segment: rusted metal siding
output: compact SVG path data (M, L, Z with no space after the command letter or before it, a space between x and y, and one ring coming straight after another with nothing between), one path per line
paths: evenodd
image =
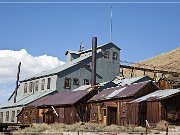
M165 79L159 79L158 83L161 90L162 89L172 89L173 88L171 83L169 83L171 82Z

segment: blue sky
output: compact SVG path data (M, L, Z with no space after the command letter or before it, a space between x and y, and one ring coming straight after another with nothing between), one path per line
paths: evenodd
M59 3L42 3L49 1L45 0L39 0L40 3L26 3L27 1L23 3L6 3L7 1L0 0L0 50L12 50L17 51L24 49L31 55L35 57L46 54L49 56L57 57L61 61L65 61L66 59L64 55L66 50L78 50L81 42L83 42L86 49L91 48L92 36L97 36L98 40L98 44L103 44L110 41L109 35L110 27L110 8L112 5L113 19L113 24L112 41L121 48L121 60L124 60L132 62L137 62L177 48L180 44L180 2L172 3L165 3L173 1L164 0L154 1L156 3L134 3L138 1L132 0L133 3L117 3L121 1L114 0L114 2L106 1L99 3L94 2L92 3L86 3L81 1L81 3ZM14 0L10 0L7 2L15 2ZM139 2L148 2L146 1L140 0ZM63 2L57 0L53 2ZM18 2L23 2L22 0Z
M37 4L35 3L31 4L0 4L0 38L1 36L0 45L0 49L9 49L13 50L26 49L31 54L35 56L46 54L58 57L61 60L65 61L64 53L67 49L78 50L80 42L84 42L85 48L91 47L91 38L97 35L99 44L103 44L109 42L109 31L110 7L113 6L113 33L112 41L122 49L121 59L134 62L146 59L164 52L166 52L176 48L179 46L180 25L180 3L172 4L160 3L162 4L136 4L132 3L128 4L115 4L111 3L93 4L64 4L60 3L44 4L43 3Z

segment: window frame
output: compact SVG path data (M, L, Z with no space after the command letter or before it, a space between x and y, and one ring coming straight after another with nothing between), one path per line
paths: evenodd
M11 122L14 122L15 120L15 110L13 110L11 116Z
M64 88L67 89L71 89L71 78L67 78L67 76L64 81ZM68 84L70 86L65 85ZM66 82L67 80L68 82L69 83Z
M41 82L41 90L45 90L45 79L42 79Z
M51 77L47 78L47 89L50 89L51 83L51 78L49 78Z
M75 85L79 86L79 79L77 78L73 78L73 85Z
M110 51L104 51L104 58L109 59L110 57Z
M35 91L38 91L39 87L39 80L36 80L35 83Z
M27 83L24 83L24 93L26 94L28 90L28 88Z
M85 85L89 85L90 83L89 79L83 79L83 84Z
M32 93L33 91L33 82L29 82L29 92Z
M9 111L6 111L6 122L10 121L9 120Z
M118 58L118 53L117 52L113 52L112 60L113 58L113 60L117 60Z

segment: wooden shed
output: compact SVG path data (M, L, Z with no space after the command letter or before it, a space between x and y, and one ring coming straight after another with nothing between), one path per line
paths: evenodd
M155 91L159 89L159 88L154 82L150 81L145 81L147 82L142 82L128 85L105 89L99 93L89 100L88 108L90 109L90 121L96 123L103 123L106 125L116 124L119 125L125 125L129 124L126 122L128 121L127 116L128 112L127 103L135 99Z
M89 88L85 90L71 91L60 92L53 95L46 96L35 101L30 104L26 107L24 107L17 117L18 117L18 122L25 124L30 123L46 123L50 124L56 122L58 123L73 124L80 121L85 122L89 121L88 120L87 101L94 96L97 92L97 90L93 90L92 88Z
M129 111L128 112L128 123L129 125L144 126L145 124L145 120L147 120L151 126L156 126L156 124L162 120L165 120L171 123L178 125L180 124L180 99L179 101L180 95L180 89L166 89L164 90L159 90L137 99L129 103L128 106Z

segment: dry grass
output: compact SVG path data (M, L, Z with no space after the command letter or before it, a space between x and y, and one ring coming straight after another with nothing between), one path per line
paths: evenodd
M154 69L155 66L155 69L161 70L165 70L177 72L180 72L180 47L176 49L169 52L164 53L159 55L145 60L137 63L132 66L147 68ZM144 75L144 71L135 70L134 72L134 76L142 76ZM130 77L131 75L131 70L125 69L124 68L124 73L125 77ZM149 72L146 74L151 77L152 79L154 75L154 74ZM169 77L168 75L167 77Z
M80 123L72 124L74 125L69 125L57 123L49 125L45 124L33 124L32 127L30 127L20 130L14 132L12 133L18 135L16 134L33 135L45 135L52 134L52 133L56 135L57 134L62 134L62 132L143 132L146 130L142 127L127 127L114 125L108 126L103 125L105 124L88 123L83 123L85 124Z

